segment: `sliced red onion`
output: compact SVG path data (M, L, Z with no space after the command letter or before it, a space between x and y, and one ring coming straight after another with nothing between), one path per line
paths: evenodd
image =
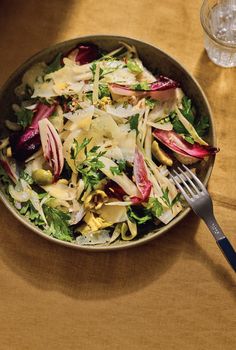
M56 130L52 124L48 119L44 119L39 122L39 129L41 142L45 159L47 160L50 166L53 169L54 177L55 182L59 177L62 171L64 164L64 159L61 139L60 138Z
M156 129L153 133L153 134L156 138L170 149L175 152L185 156L190 156L195 157L200 159L216 153L220 150L214 147L200 145L197 143L191 144L184 140L184 138L180 135L173 131L168 131Z

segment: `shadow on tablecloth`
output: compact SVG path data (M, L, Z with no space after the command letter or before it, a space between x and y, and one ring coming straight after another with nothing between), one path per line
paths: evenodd
M0 41L0 56L1 62L0 81L4 82L13 71L21 64L35 53L53 44L56 42L60 32L67 27L71 12L71 7L76 0L59 0L55 1L45 0L21 0L0 0L0 33L4 33ZM81 0L77 0L78 4Z
M0 232L0 254L2 261L16 274L31 284L42 290L55 290L76 299L105 299L114 298L120 295L136 292L157 280L166 273L172 273L174 284L175 273L172 268L177 262L182 253L186 262L186 269L182 274L188 276L188 261L194 259L207 266L227 290L232 291L233 282L226 268L217 266L213 260L209 257L210 253L204 251L195 241L194 237L200 220L191 212L178 226L162 236L143 246L116 252L91 253L63 247L43 239L26 228L13 217L2 204L0 207L3 219L3 226L8 227L10 221L14 227L14 232L8 229L6 233Z

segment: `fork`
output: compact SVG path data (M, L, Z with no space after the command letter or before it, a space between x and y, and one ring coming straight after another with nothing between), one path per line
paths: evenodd
M233 247L227 238L224 234L216 220L213 211L213 205L212 200L208 192L205 187L195 174L188 169L184 164L182 169L181 167L177 167L179 173L175 170L173 170L172 175L170 172L170 176L186 200L190 206L197 215L204 220L210 231L214 237L218 245L228 262L236 273L236 253Z

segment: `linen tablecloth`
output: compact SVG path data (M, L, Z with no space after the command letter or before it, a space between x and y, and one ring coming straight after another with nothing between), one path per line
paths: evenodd
M49 242L33 233L16 220L4 206L0 204L0 350L77 349L135 349L233 350L236 343L235 277L204 224L192 213L179 225L161 237L143 246L128 250L106 253L91 253L73 250ZM208 189L214 199L215 213L220 225L236 247L236 97L235 91L236 69L223 69L210 62L203 48L203 36L199 20L200 0L191 1L175 0L121 0L117 1L107 0L28 1L2 0L0 4L0 85L27 58L42 49L57 42L88 34L116 34L134 37L154 44L175 57L194 75L206 93L213 111L220 151L217 157Z

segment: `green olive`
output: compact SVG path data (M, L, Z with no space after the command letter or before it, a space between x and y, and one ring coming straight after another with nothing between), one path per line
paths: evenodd
M34 171L33 170L32 176L33 180L39 185L43 186L47 185L52 184L53 180L53 176L50 170L38 169Z

